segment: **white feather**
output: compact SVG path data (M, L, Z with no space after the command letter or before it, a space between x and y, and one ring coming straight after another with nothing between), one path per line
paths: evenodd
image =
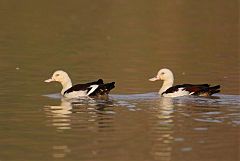
M195 93L196 92L193 92L189 93L189 95L191 95Z
M87 95L87 90L83 91L73 91L69 93L64 94L64 97L71 98L85 97L89 95Z
M183 89L185 88L178 88L178 91L176 91L172 93L167 93L163 94L163 97L177 97L182 96L189 95L189 92L185 90Z
M96 90L99 86L100 85L91 85L91 87L90 85L91 89L87 94L87 96L88 96Z

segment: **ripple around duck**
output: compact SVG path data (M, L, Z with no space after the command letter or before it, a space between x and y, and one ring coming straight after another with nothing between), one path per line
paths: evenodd
M85 99L67 99L63 98L60 94L51 94L45 95L43 96L48 97L52 99L63 99L66 101L72 102L72 104L76 104L80 105L82 104L97 105L106 105L107 102L109 107L110 106L110 102L113 102L112 106L125 106L131 108L136 107L136 103L140 103L143 101L157 100L162 99L163 101L168 100L172 100L171 101L167 101L173 104L184 105L188 104L189 105L209 106L212 107L216 106L233 105L240 106L240 96L238 95L228 95L220 94L210 97L203 97L187 96L172 98L163 98L158 95L159 94L155 92L153 93L133 94L126 94L128 95L120 94L113 94L109 95L109 100L111 101L93 99L89 98L90 99L83 98Z

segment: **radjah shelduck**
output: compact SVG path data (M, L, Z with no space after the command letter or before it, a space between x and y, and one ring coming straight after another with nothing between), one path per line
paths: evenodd
M108 83L104 83L102 79L100 79L96 81L83 84L80 84L72 85L72 82L70 78L67 73L61 70L57 70L59 71L55 71L50 79L45 80L44 82L48 82L46 83L57 81L55 82L60 82L62 85L61 95L62 95L67 98L72 98L91 97L107 97L111 89L112 90L115 86L115 82Z
M163 84L159 91L159 94L164 97L176 97L189 95L202 96L211 96L212 94L220 92L220 85L212 86L211 86L208 84L187 84L177 85L173 86L174 82L174 77L172 71L168 69L165 68L158 71L157 76L156 76L150 79L149 80L149 81L153 81L162 80L163 82Z

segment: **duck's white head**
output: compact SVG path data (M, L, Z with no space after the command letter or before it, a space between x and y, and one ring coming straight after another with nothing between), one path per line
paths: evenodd
M62 84L63 88L61 92L62 94L68 89L72 87L72 83L70 78L69 77L67 73L61 70L58 70L54 72L51 78L44 81L45 82L49 83L50 82L57 81L55 82L60 82Z
M166 81L172 81L172 83L174 79L173 74L171 71L171 70L164 68L165 69L160 69L158 73L156 74L158 75L148 80L151 81L161 80Z
M49 83L50 82L56 81L62 83L69 81L70 78L69 77L67 73L61 70L58 70L54 72L51 78L44 81L45 82Z
M172 72L171 71L171 70L164 68L165 69L160 69L156 76L150 79L149 80L149 81L153 81L162 80L163 82L163 84L159 92L159 94L161 94L167 90L168 88L172 87L174 81L174 77Z

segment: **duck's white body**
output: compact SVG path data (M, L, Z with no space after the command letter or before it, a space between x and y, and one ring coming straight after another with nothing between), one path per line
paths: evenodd
M97 81L84 84L78 84L73 86L71 80L66 72L62 71L63 70L59 70L55 72L54 72L51 79L45 80L45 82L51 82L56 81L61 83L63 88L62 87L61 93L64 97L69 98L73 98L86 97L90 96L91 97L103 95L107 95L111 89L112 89L116 86L114 86L115 82L104 84L102 79L100 79Z
M70 93L63 94L64 97L71 98L85 97L89 96L88 95L86 90L84 91L74 91Z
M178 90L172 93L165 93L161 94L163 93L159 94L162 95L164 97L178 97L182 96L191 95L189 91L187 91L183 88L179 88Z
M159 94L164 97L176 97L189 95L208 96L212 95L212 94L220 92L219 88L221 87L219 85L217 86L210 87L210 85L206 84L192 85L194 84L185 84L173 86L174 81L174 77L172 72L171 71L171 70L165 68L160 70L159 71L156 77L149 79L150 81L163 80L163 84L159 91Z

